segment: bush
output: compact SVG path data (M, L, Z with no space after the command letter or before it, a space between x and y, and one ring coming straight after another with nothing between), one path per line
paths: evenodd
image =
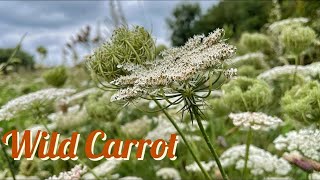
M281 107L284 114L286 118L298 121L304 124L315 123L320 123L320 85L317 81L312 81L302 86L298 85L294 87L290 90L286 92L284 96L281 100Z
M223 93L224 93L223 97L223 101L233 112L258 111L263 107L267 106L271 102L272 98L272 93L267 83L261 80L244 77L239 77L222 86Z
M51 85L55 87L62 87L65 83L68 77L66 68L64 66L60 66L49 70L43 74L43 77L48 84Z

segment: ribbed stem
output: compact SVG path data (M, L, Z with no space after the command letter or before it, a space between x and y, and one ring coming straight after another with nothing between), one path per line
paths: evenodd
M222 176L224 180L228 180L229 179L224 170L219 159L218 155L215 150L205 130L201 121L200 115L198 114L198 110L193 105L192 109L194 113L195 118L199 127L203 137L204 137L206 143L209 148L210 151L214 158Z
M248 169L247 164L248 166L249 153L250 147L252 136L252 130L250 126L248 133L247 134L246 146L245 153L245 161L243 173L243 179L246 179L247 177L247 176L248 172L247 174Z
M166 116L175 128L176 129L183 140L185 144L195 161L206 178L206 179L210 180L211 178L208 173L207 173L198 159L195 154L189 143L183 133L179 127L170 115L162 106L157 99L153 99L154 101L157 105L162 111Z

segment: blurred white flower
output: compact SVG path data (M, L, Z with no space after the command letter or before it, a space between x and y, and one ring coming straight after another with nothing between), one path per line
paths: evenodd
M278 157L273 155L269 152L251 145L249 149L249 153L248 166L252 175L258 175L274 173L277 175L287 175L291 169L290 165L287 161L282 158L278 158ZM236 166L234 167L238 170L242 170L244 168L245 160L245 154L246 146L244 145L239 145L231 148L227 150L220 156L221 162L223 167Z
M69 171L65 172L59 172L61 173L57 176L53 176L48 178L48 180L76 180L80 179L82 174L84 174L87 170L87 168L82 166L83 165L77 165Z
M18 113L25 110L28 110L33 104L38 103L44 103L55 100L60 99L71 94L75 92L75 90L73 89L63 89L49 88L51 89L46 89L37 91L26 95L21 96L8 102L8 103L1 107L0 112L0 121L3 120L9 120L15 116Z
M134 176L128 176L124 177L118 179L120 180L144 180L142 178Z
M298 151L298 152L302 153L303 156L310 158L317 161L320 161L320 130L311 127L309 128L303 129L296 131L291 131L283 135L278 136L274 141L274 142L276 149L280 150L284 150L288 152Z
M287 74L294 74L297 69L297 73L300 73L304 75L307 75L307 71L305 71L305 67L303 66L287 65L283 65L285 66L277 66L262 73L256 78L261 79L268 81L271 81L278 78L279 76Z
M309 20L308 18L301 17L297 17L299 18L290 18L278 21L275 22L269 25L268 30L270 33L275 34L275 35L280 33L282 29L288 26L297 25L302 25L310 21Z
M159 177L164 180L181 180L181 178L179 172L174 168L163 168L159 169L156 173L156 176Z
M268 66L265 61L265 56L264 54L260 52L255 52L257 53L250 53L240 56L238 56L226 61L226 64L230 65L234 65L235 66L243 64L249 61L250 63L253 60L258 61L259 64L263 67L268 67Z
M161 116L154 118L154 121L158 123L157 127L150 131L148 133L145 138L148 139L152 139L150 140L154 141L158 139L160 139L169 140L172 133L173 134L177 134L177 130L175 128L167 119L162 116ZM182 130L185 126L185 124L177 122L178 125Z
M229 117L233 120L233 124L236 126L238 126L242 127L246 129L251 128L254 130L257 130L268 131L272 129L275 129L283 123L284 122L280 119L276 117L272 117L265 114L261 112L244 112L242 113L233 113L229 114Z
M106 160L106 161L93 168L92 170L98 177L103 176L110 173L116 168L119 166L122 161L121 160L111 159L110 160ZM84 179L95 179L95 177L92 173L88 172L81 177Z
M62 129L68 129L73 128L80 125L84 123L88 120L88 115L85 107L82 107L81 109L80 105L74 105L76 106L69 107L66 113L62 113L61 111L54 114L52 114L48 117L56 123L57 128Z
M319 180L320 178L320 172L315 172L309 175L309 180Z
M93 94L99 91L99 89L97 88L90 88L72 95L73 96L69 96L62 99L66 104L68 104L72 102L76 101L80 99L82 99L86 97L91 94Z
M142 137L147 133L150 128L151 122L152 124L152 119L146 116L143 116L143 117L134 121L130 122L129 122L125 124L120 127L122 132L130 137Z
M205 171L210 171L215 165L216 167L216 163L214 161L210 161L207 163L204 161L202 161L200 162ZM192 172L201 172L201 170L196 162L195 162L191 164L190 164L185 167L186 170Z

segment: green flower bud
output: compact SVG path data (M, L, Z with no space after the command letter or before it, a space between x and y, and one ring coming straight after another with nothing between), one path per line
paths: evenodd
M257 33L243 33L240 39L240 45L245 51L250 52L255 52L259 51L264 52L268 52L270 51L272 47L272 43L269 37L263 34Z
M308 48L316 37L316 34L314 30L308 27L298 26L286 26L281 33L280 37L280 41L288 52L295 54L293 55L298 55L307 48Z
M49 70L43 74L43 77L48 84L53 86L56 87L60 87L64 85L68 77L66 68L64 66L60 66Z
M314 123L315 122L320 123L320 85L317 81L312 81L302 86L300 85L295 86L291 90L287 91L281 100L281 107L284 114L286 118L295 120L303 123L304 124Z
M154 60L155 56L155 43L150 34L142 27L136 26L131 30L126 27L122 27L115 30L109 42L107 42L97 49L95 51L93 55L89 57L87 63L90 69L97 75L104 78L106 81L110 81L119 76L125 74L125 72L117 66L119 65L127 63L142 64L147 61Z
M229 106L233 113L234 112L258 111L263 107L264 107L270 103L272 99L272 93L268 84L261 80L244 77L239 77L222 86L222 89L224 94L222 97L224 103Z

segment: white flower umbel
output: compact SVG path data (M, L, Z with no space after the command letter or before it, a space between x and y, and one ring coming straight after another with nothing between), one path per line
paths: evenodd
M65 172L61 172L58 176L53 176L47 179L52 180L76 180L80 179L82 174L83 174L87 171L86 167L84 167L81 165L77 165L69 171Z
M118 167L122 161L121 160L109 159L111 160L107 160L99 165L93 168L92 170L96 175L100 177L101 176L107 175L107 174L111 173L114 169ZM90 172L88 173L83 175L83 179L95 179L95 176L91 173Z
M147 133L150 128L151 122L152 124L152 119L147 117L148 116L143 116L143 117L134 121L130 122L129 122L125 124L120 127L122 132L130 137L142 137Z
M156 173L156 176L159 177L164 180L181 180L180 174L179 174L178 170L177 170L174 168L163 168L159 169Z
M120 180L144 180L142 178L134 176L128 176L124 177L118 179Z
M82 124L86 122L87 119L88 121L88 115L85 107L81 108L80 105L74 105L76 106L69 107L67 111L67 112L64 113L60 111L56 113L54 113L48 116L48 120L49 119L55 122L57 126L57 128L62 129L66 129L73 128Z
M250 173L253 175L260 175L274 173L277 175L284 176L282 175L287 175L291 169L290 165L287 161L282 158L278 158L278 157L273 155L269 152L259 148L252 145L251 144L249 151L248 168L250 169ZM227 167L234 166L236 170L241 170L244 168L245 162L245 154L246 146L244 145L238 145L240 146L235 146L227 150L222 154L220 158L221 160L222 166Z
M268 131L272 129L275 129L283 123L284 122L280 119L276 117L272 117L265 114L261 112L245 112L241 113L233 113L229 114L229 117L233 120L233 124L236 126L242 127L246 129L251 128L254 130L257 130Z
M59 99L69 95L75 92L75 90L73 89L63 89L49 88L51 89L46 89L38 91L25 95L19 97L10 101L6 104L0 109L0 121L3 120L9 120L13 118L16 114L22 111L28 110L33 104L38 103L44 103Z
M286 74L294 74L297 69L297 73L300 73L304 75L308 75L308 70L307 72L304 66L287 65L283 65L285 66L278 66L266 71L262 73L256 78L261 79L268 81L268 82L278 78L280 76Z
M309 75L313 77L315 77L319 75L320 75L320 62L317 62L304 66L305 71L308 72Z
M68 104L72 102L76 101L80 99L82 99L88 96L88 95L93 94L99 91L99 89L97 88L90 88L72 95L73 96L69 96L63 99L64 100L66 104Z
M309 175L309 180L319 180L320 178L320 172L315 172Z
M250 53L240 56L238 56L226 61L226 64L237 67L240 65L245 64L247 62L252 62L253 60L258 61L259 64L263 67L268 67L268 66L265 61L265 55L263 53L259 52L255 53Z
M149 134L146 135L146 139L150 139L153 141L160 139L169 140L171 134L177 134L177 130L174 127L167 119L162 116L160 116L154 119L158 124L157 127L147 133ZM180 128L183 129L185 128L185 124L181 123L177 123Z
M204 161L202 161L200 162L205 170L205 171L209 171L213 169L212 168L216 166L216 163L214 161L210 161L207 163ZM195 161L194 163L190 164L185 167L186 170L192 172L201 172L200 168L199 167Z
M279 34L282 30L285 27L295 25L302 25L308 22L309 20L308 18L300 17L298 18L292 18L286 19L279 21L277 21L269 25L268 30L270 32L273 34Z
M234 54L236 49L235 47L227 44L223 40L224 31L221 29L217 29L206 37L202 35L193 37L183 46L166 50L162 53L163 59L151 62L144 67L127 64L120 66L124 70L129 70L131 74L122 76L112 81L111 84L121 88L119 92L112 96L112 101L123 100L129 100L133 98L140 97L144 95L148 95L154 93L161 87L166 87L165 92L169 93L182 84L198 75L213 69L218 70L216 69L223 70L218 68L223 62Z
M320 161L320 130L311 127L309 128L303 129L296 131L291 131L285 134L286 135L281 135L274 140L274 142L276 149L280 150L284 150L288 152L298 151L299 152L304 156L317 161Z

